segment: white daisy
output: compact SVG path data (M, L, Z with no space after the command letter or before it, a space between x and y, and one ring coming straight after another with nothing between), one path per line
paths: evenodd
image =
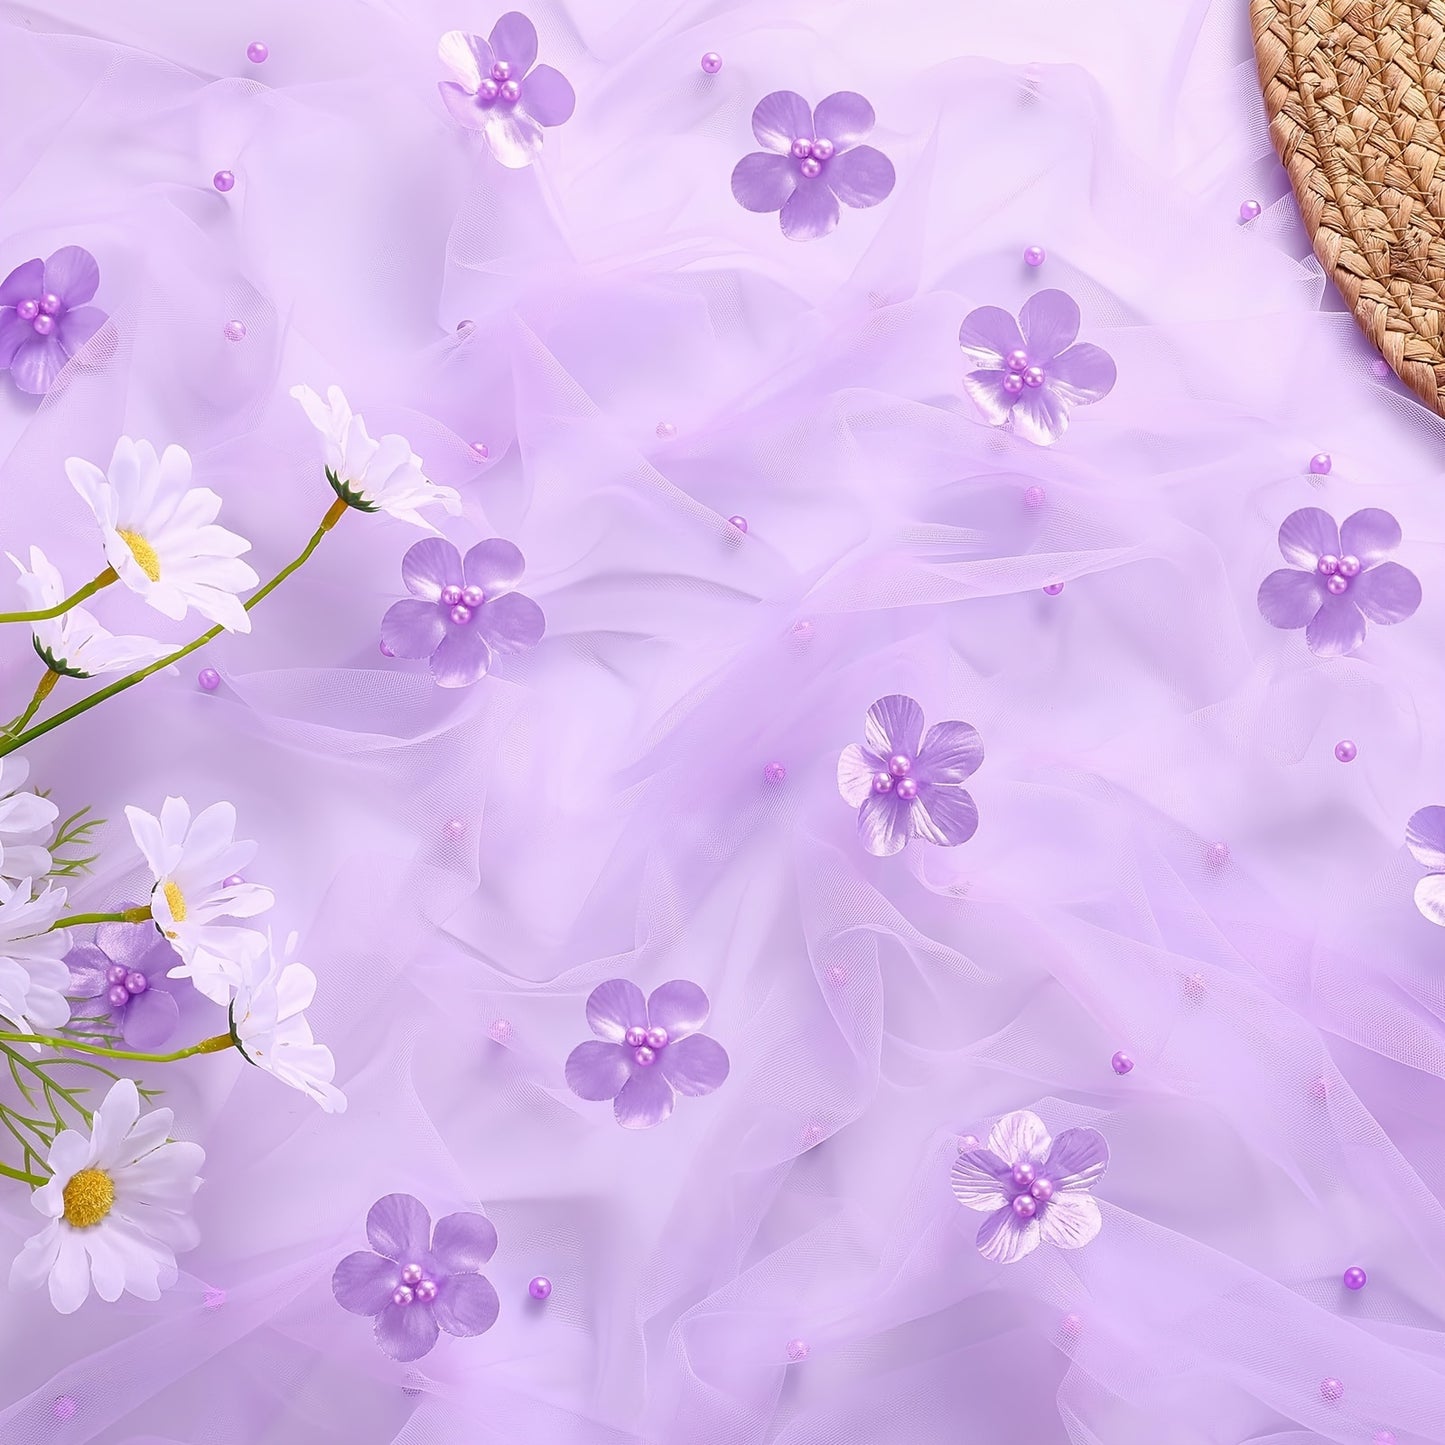
M59 810L54 803L31 792L19 791L29 775L28 762L16 756L10 755L0 759L0 878L13 880L43 878L52 870L52 858L47 848Z
M369 512L380 511L428 530L435 530L419 513L423 507L440 506L454 516L461 512L460 496L454 489L432 483L424 475L421 461L405 438L393 433L374 441L367 432L362 417L353 413L342 391L336 386L329 387L325 401L307 385L297 385L290 393L302 406L311 422L326 440L326 476L338 496L350 506Z
M171 971L169 977L189 977L199 992L215 1002L225 1004L240 980L245 959L264 946L264 938L253 930L215 920L256 916L274 905L272 890L253 883L228 884L224 881L249 863L258 849L253 841L235 841L236 811L228 801L210 805L192 818L190 806L183 798L166 798L159 817L129 806L124 809L133 835L155 878L150 904L153 918L180 956L183 965Z
M285 956L278 957L268 936L265 950L248 960L244 978L231 1004L231 1034L247 1060L317 1101L327 1113L342 1113L346 1108L346 1096L332 1084L336 1065L330 1049L315 1042L305 1011L314 999L317 980L311 969L291 959L297 938L293 933L287 941Z
M171 1109L159 1109L142 1117L135 1081L125 1078L115 1082L93 1114L90 1136L70 1129L58 1134L48 1153L51 1180L32 1195L32 1203L50 1222L27 1242L11 1268L11 1288L36 1288L48 1281L51 1302L62 1315L72 1313L86 1300L92 1286L103 1301L114 1302L124 1292L153 1301L178 1278L175 1254L194 1247L200 1237L189 1212L205 1153L197 1143L167 1142L174 1122Z
M35 649L48 669L79 679L112 672L128 671L151 664L175 649L174 645L141 636L112 635L86 610L77 606L57 617L32 622ZM19 583L31 610L40 611L55 607L69 595L58 570L38 547L31 546L29 568L12 554L7 554L20 572Z
M69 458L66 473L101 525L106 557L123 584L168 618L182 619L190 608L230 631L249 632L251 621L237 594L258 584L257 574L239 557L251 548L248 541L215 524L221 499L210 489L191 487L191 457L181 446L169 445L159 457L151 443L123 437L117 442L107 474L81 458Z
M34 896L30 878L15 884L0 879L0 1016L21 1028L50 1031L63 1026L71 1018L66 993L71 984L71 974L63 959L69 947L68 930L51 928L64 911L67 894L64 887L48 887Z

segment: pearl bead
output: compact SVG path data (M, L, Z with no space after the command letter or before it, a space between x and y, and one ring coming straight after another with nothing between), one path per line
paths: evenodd
M1350 1267L1345 1270L1342 1278L1345 1285L1349 1290L1356 1291L1363 1289L1367 1281L1367 1275L1364 1269L1357 1267Z
M54 293L46 293L40 300L40 310L47 315L54 316L58 315L62 309L62 303L60 297Z
M506 80L500 87L499 93L502 100L509 102L518 101L521 91L520 83L514 80Z
M723 62L721 55L717 52L709 51L702 56L700 61L701 69L709 75L714 75L720 72Z
M490 70L491 78L498 82L508 81L511 75L511 66L508 61L498 60L493 63Z
M437 1283L430 1279L424 1279L416 1286L415 1296L418 1301L429 1304L435 1301L439 1292Z
M550 1279L544 1276L537 1276L530 1280L528 1286L529 1295L536 1300L545 1300L550 1296L553 1287Z
M128 974L127 968L121 965L112 964L106 970L105 977L108 984L123 984Z
M833 157L835 153L835 147L833 142L826 138L817 138L812 144L812 156L821 162L825 162Z
M918 795L918 783L912 777L905 777L897 781L896 794L901 800L912 801Z
M1038 388L1044 384L1045 376L1043 369L1037 366L1031 366L1023 373L1023 378L1026 385L1031 388Z
M908 756L900 753L891 756L888 761L888 770L891 775L896 778L907 775L911 771L912 761Z
M809 1346L801 1338L788 1341L785 1348L788 1359L793 1362L801 1362L809 1356Z
M669 421L661 421L656 425L655 434L659 439L668 440L675 438L677 434L677 427Z
M132 996L137 996L146 992L149 986L147 976L143 973L136 970L127 974L124 984L127 993Z
M489 1035L494 1042L501 1044L510 1039L514 1031L512 1023L506 1018L494 1020L489 1029Z
M16 308L17 314L22 320L33 321L39 313L39 304L34 298L21 301Z
M1036 268L1041 266L1046 258L1046 252L1044 248L1033 244L1025 249L1023 257L1027 265Z
M642 1067L649 1067L655 1063L656 1055L654 1050L645 1045L636 1049L634 1053L634 1058L637 1064Z
M466 825L464 820L459 818L451 818L444 824L444 831L447 837L455 841L461 839L466 831Z
M1055 596L1061 594L1064 589L1064 583L1052 583L1045 586L1043 590L1046 595Z
M220 170L213 177L213 186L218 192L225 193L233 189L235 182L234 173L228 170Z
M487 460L490 456L490 451L487 443L480 441L473 441L470 445L470 449L479 460Z
M872 787L874 794L882 794L890 792L894 785L894 779L887 773L882 772L874 774Z
M810 157L812 153L812 141L805 137L799 137L794 139L790 147L792 156L800 160Z
M645 1040L647 1045L655 1050L663 1049L670 1039L667 1030L659 1026L653 1026L647 1030Z
M1325 576L1332 576L1339 570L1340 558L1334 554L1322 554L1317 561L1316 569L1319 574Z
M244 340L247 334L245 323L238 319L231 319L223 327L223 335L226 340L234 343Z
M55 318L43 313L36 317L31 324L35 333L42 336L48 336L53 332L55 325Z
M262 41L253 41L247 47L246 54L249 61L255 64L263 64L269 57L269 47Z
M401 1281L410 1286L418 1284L424 1276L424 1272L419 1264L413 1263L407 1263L401 1271Z
M631 1026L626 1031L624 1037L628 1046L634 1048L640 1047L646 1043L646 1030L640 1026Z
M1116 1074L1122 1076L1131 1072L1134 1067L1134 1061L1127 1053L1120 1051L1112 1055L1111 1066Z
M1001 385L1006 394L1012 397L1020 396L1024 388L1024 383L1020 374L1008 373L1003 377Z
M408 1286L403 1284L398 1286L392 1293L391 1298L393 1304L404 1307L410 1305L414 1298L414 1291Z
M1350 763L1357 757L1357 746L1352 740L1346 739L1336 743L1334 750L1334 756L1340 763Z
M957 1143L958 1152L963 1153L981 1148L981 1142L977 1135L969 1133L958 1136Z
M238 886L245 882L243 875L237 873L228 876L224 879L223 886L230 888Z
M785 780L787 775L786 765L779 761L771 761L765 765L764 774L766 781L773 783L779 783Z
M1328 475L1332 469L1332 458L1330 454L1321 452L1312 456L1309 462L1309 472L1315 475Z
M1017 1217L1025 1220L1031 1218L1036 1214L1038 1207L1037 1201L1030 1194L1021 1194L1012 1201L1012 1208Z
M1239 218L1242 223L1246 223L1255 219L1262 213L1262 206L1258 201L1250 199L1243 202L1239 208Z
M473 609L480 607L485 599L485 595L482 589L474 584L466 586L463 590L461 602L466 606Z
M1326 1401L1335 1402L1342 1398L1344 1391L1343 1383L1339 1379L1332 1377L1327 1377L1320 1382L1320 1394Z
M112 1008L122 1008L129 1002L130 994L123 985L119 984L110 987L107 993L107 998Z
M1349 588L1349 581L1342 576L1334 575L1328 578L1325 584L1327 592L1336 596L1343 595Z
M482 79L478 86L477 95L480 102L490 103L496 100L500 89L497 82L488 77Z
M748 523L746 518L740 515L733 515L728 518L729 524L740 532L744 533L748 533Z
M219 687L221 680L219 673L213 668L202 668L197 676L197 682L202 689L209 692L213 692Z
M1051 1199L1054 1193L1054 1183L1046 1177L1035 1181L1030 1187L1030 1194L1037 1202L1046 1203Z
M379 640L379 651L382 656L388 658L394 658L395 654L394 651L384 639Z
M1032 485L1024 490L1023 498L1025 506L1031 509L1038 509L1044 506L1046 499L1045 489L1041 486Z
M462 335L467 335L475 328L475 322L468 317L458 321L455 328L456 333Z
M440 599L443 604L449 607L463 603L463 588L457 584L447 584L441 590Z
M1021 349L1012 349L1005 357L1005 366L1010 372L1021 373L1027 369L1029 363L1027 353Z
M821 174L822 166L821 162L814 157L810 156L801 161L799 169L802 175L808 178L816 178Z
M1025 1161L1014 1166L1011 1172L1011 1176L1015 1184L1020 1187L1025 1187L1032 1183L1036 1176L1036 1168L1032 1163Z
M1353 578L1358 575L1362 569L1362 565L1357 556L1348 554L1341 557L1339 561L1339 575L1346 578Z

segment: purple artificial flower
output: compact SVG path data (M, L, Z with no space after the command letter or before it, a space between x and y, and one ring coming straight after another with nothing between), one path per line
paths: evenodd
M987 1260L1008 1264L1023 1258L1043 1242L1070 1249L1082 1247L1094 1239L1102 1224L1099 1207L1089 1191L1108 1169L1109 1149L1103 1136L1093 1128L1070 1128L1052 1141L1039 1117L1029 1111L1016 1111L997 1121L986 1146L961 1152L952 1169L952 1189L959 1202L969 1209L990 1213L979 1229L976 1246Z
M64 956L71 973L70 997L97 1001L129 1048L147 1051L155 1050L173 1034L179 1019L179 1004L164 982L168 972L180 962L169 942L152 923L133 924L110 922L97 926L94 943L77 945Z
M560 125L570 118L576 105L573 87L559 71L548 65L536 65L539 38L531 19L519 12L508 12L497 21L488 40L459 31L447 32L439 43L439 57L455 78L438 83L442 97L453 118L467 129L481 132L497 161L512 169L530 165L542 151L542 128Z
M42 396L51 388L65 363L95 335L107 318L105 311L85 304L93 298L99 286L99 268L93 256L81 246L67 246L43 261L36 257L13 269L0 285L0 369L8 368L16 385L24 392Z
M864 745L851 744L839 755L838 785L845 802L858 808L858 830L868 851L880 857L899 853L911 836L942 846L955 846L968 840L977 829L978 815L973 799L961 784L978 769L983 759L983 740L971 724L955 721L938 723L923 734L924 714L913 698L894 694L876 701L866 713Z
M753 212L779 211L782 234L799 242L824 236L835 228L840 218L839 201L857 209L877 205L891 193L895 183L894 165L874 147L859 144L875 125L875 113L866 98L854 92L838 92L823 99L814 111L802 97L792 91L777 91L762 98L752 114L752 129L764 151L749 154L736 164L730 183L738 203Z
M536 646L545 631L544 613L535 602L514 590L524 572L524 558L515 544L496 537L471 547L464 561L454 545L435 536L412 545L403 558L402 579L413 597L393 604L382 618L382 640L396 656L411 659L428 658L435 681L443 687L463 687L475 682L490 670L495 652L518 653Z
M1077 303L1064 291L1053 289L1037 292L1025 302L1018 318L998 306L983 306L968 313L959 330L960 347L975 368L964 379L964 388L991 426L1009 425L1015 433L1040 446L1054 443L1068 430L1070 408L1099 401L1113 389L1117 373L1112 357L1097 344L1076 342L1081 318Z
M713 1039L699 1032L711 1009L705 991L691 981L675 980L661 985L645 1001L639 988L629 980L615 979L599 985L587 998L587 1019L597 1039L582 1043L570 1053L564 1069L568 1086L582 1099L597 1101L613 1098L616 1121L625 1128L651 1128L671 1115L677 1095L700 1096L711 1093L727 1079L730 1065L727 1052Z
M433 1229L429 1213L416 1197L398 1193L379 1198L368 1213L365 1230L373 1251L352 1252L338 1264L331 1281L335 1299L346 1311L374 1317L377 1344L397 1361L413 1361L427 1354L436 1344L440 1329L456 1337L474 1337L491 1328L499 1314L499 1299L493 1286L479 1271L497 1249L497 1232L487 1217L475 1212L454 1213L439 1220Z
M1291 566L1269 574L1260 586L1257 599L1260 612L1268 623L1280 629L1306 628L1306 644L1319 656L1343 656L1354 652L1365 640L1367 619L1380 624L1394 624L1411 617L1421 603L1421 584L1410 570L1384 558L1400 544L1402 533L1394 516L1380 508L1368 508L1354 513L1337 527L1332 517L1320 508L1300 508L1285 519L1279 530L1279 550Z
M1445 926L1445 807L1432 805L1417 810L1408 821L1406 839L1407 847L1416 860L1430 872L1418 881L1414 893L1415 903L1422 916L1436 925Z

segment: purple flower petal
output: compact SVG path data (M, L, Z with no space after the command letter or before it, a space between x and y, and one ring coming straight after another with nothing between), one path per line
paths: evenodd
M977 808L970 794L960 786L922 783L912 804L910 823L911 835L938 846L953 847L967 841L976 832L978 824Z
M796 165L789 157L765 152L754 152L741 158L732 172L731 184L733 196L744 208L756 213L766 213L780 210L796 189L800 178Z
M533 22L523 13L514 11L502 15L493 27L488 40L495 57L512 65L512 79L521 80L536 62L538 51L538 36Z
M1092 1241L1100 1231L1102 1220L1098 1202L1087 1194L1057 1194L1041 1209L1038 1219L1042 1241L1066 1249L1080 1248Z
M78 999L91 999L99 997L107 991L108 983L106 971L113 961L98 946L83 943L72 948L66 954L64 960L70 972L71 980L66 992L70 997Z
M524 85L521 103L532 117L543 127L556 127L570 119L575 110L576 101L575 92L571 84L561 72L549 65L539 65L529 72Z
M381 638L396 656L411 659L431 657L447 634L447 622L439 605L411 598L395 602L382 617Z
M705 1023L710 1011L708 996L702 988L693 982L679 979L666 982L653 991L647 1002L647 1025L665 1028L671 1040L675 1042L697 1032Z
M1400 546L1403 534L1395 517L1387 511L1377 508L1366 508L1349 515L1340 526L1340 554L1356 556L1365 568L1373 567Z
M497 601L484 603L476 620L476 628L493 651L515 654L534 648L545 633L545 614L536 602L520 593L504 593Z
M893 165L886 155L872 146L859 146L828 161L823 179L843 203L854 208L867 208L878 204L888 196L894 188L896 175Z
M413 597L432 603L439 603L444 586L464 586L462 559L456 547L441 537L428 537L412 545L405 554L402 563L402 581Z
M1110 1159L1107 1143L1100 1131L1087 1127L1078 1127L1065 1130L1054 1139L1045 1162L1046 1169L1057 1190L1074 1191L1086 1190L1103 1177Z
M44 290L45 263L39 258L33 258L14 268L0 283L0 306L14 307L24 300L39 299Z
M638 1069L614 1099L614 1114L621 1127L637 1129L653 1127L667 1118L673 1110L675 1096L673 1088L663 1073L654 1066Z
M1282 523L1279 532L1279 547L1284 559L1292 565L1313 572L1320 556L1340 553L1339 531L1332 517L1319 508L1309 507L1292 512Z
M839 789L843 798L850 806L859 807L871 793L874 776L881 771L886 771L886 761L857 744L849 744L840 754L837 773Z
M23 319L12 308L0 312L0 369L7 369L20 345L35 335L31 323Z
M369 1251L358 1251L347 1256L338 1264L333 1274L332 1289L337 1302L345 1310L360 1315L375 1316L391 1304L390 1296L400 1280L400 1271L397 1262Z
M566 1060L565 1077L568 1086L580 1099L598 1101L615 1098L633 1073L630 1053L623 1045L599 1040L587 1040L573 1049Z
M55 333L69 352L74 355L83 349L108 319L108 314L99 308L92 306L83 306L65 311L58 319Z
M866 98L859 93L843 91L832 94L820 101L813 114L813 128L808 134L833 141L836 154L851 152L872 130L876 122L874 110Z
M780 154L788 154L793 140L802 137L810 140L814 137L811 108L802 96L790 91L772 92L757 103L752 116L752 129L759 144L767 150Z
M1369 621L1385 625L1395 624L1412 616L1422 601L1421 585L1413 572L1397 563L1388 561L1376 565L1358 575L1353 581L1348 595Z
M1018 323L1012 314L1002 308L990 305L977 308L968 313L960 327L959 344L965 355L976 367L997 370L1003 368L1005 358L1010 351L1023 349L1024 343Z
M858 810L858 832L867 850L875 856L883 857L896 855L904 847L910 834L911 803L897 797L896 793L871 794Z
M1047 383L1070 405L1086 405L1100 400L1112 390L1117 378L1117 369L1110 354L1093 343L1083 342L1070 346L1047 365Z
M513 543L501 538L491 538L474 545L467 553L463 562L465 584L481 587L489 601L509 592L519 584L526 568L522 552Z
M491 650L477 626L453 626L447 628L444 636L431 655L430 665L434 680L439 686L453 688L472 685L488 672L492 659ZM387 633L383 625L383 637Z
M418 1302L407 1306L400 1306L389 1303L377 1317L375 1329L376 1340L381 1349L394 1359L404 1362L420 1359L434 1347L439 1336L439 1328L433 1307Z
M621 1044L627 1030L634 1027L646 1028L648 1024L647 1007L640 989L628 979L612 979L598 986L591 992L586 1003L586 1014L589 1025L599 1038L611 1043Z
M1031 1253L1039 1244L1041 1227L1039 1218L1035 1216L1025 1221L1018 1218L1011 1209L1001 1209L983 1221L978 1232L976 1242L980 1254L989 1261L1005 1264L1013 1263Z
M510 169L520 169L529 166L541 153L543 138L541 125L519 106L492 105L481 110L482 129L492 153L499 163Z
M1306 642L1316 655L1328 657L1349 655L1365 641L1366 625L1364 616L1350 596L1334 596L1326 593L1319 609L1307 627Z
M58 250L44 264L44 290L58 295L67 310L83 305L94 298L99 285L100 273L96 259L81 246L67 246Z
M451 1335L458 1337L474 1337L491 1328L499 1315L499 1300L495 1289L488 1280L477 1273L456 1273L438 1282L438 1294L433 1307L437 1325Z
M163 972L173 964L172 947L161 932L150 922L134 924L108 921L97 926L94 943L114 963L149 974ZM131 903L121 903L120 908L133 907Z
M144 992L134 997L124 1006L122 1034L125 1045L132 1050L153 1051L168 1040L175 1031L179 1022L179 1008L176 998L166 989L153 984Z
M800 178L799 185L783 206L780 215L782 233L790 240L803 241L820 238L836 228L840 215L837 197L820 178Z
M1077 338L1081 318L1078 305L1068 293L1057 289L1048 289L1034 294L1026 300L1020 312L1019 322L1031 363L1043 365L1065 351Z
M368 1241L377 1253L402 1263L413 1261L426 1252L430 1243L431 1222L429 1214L419 1200L407 1194L396 1193L379 1198L369 1211L366 1223Z
M1445 871L1445 806L1431 805L1417 810L1409 819L1407 825L1406 844L1412 854L1421 865L1434 870Z
M437 1222L432 1235L431 1253L439 1269L451 1274L475 1272L493 1256L498 1242L496 1229L487 1217L474 1212L459 1212L444 1217Z
M1011 1167L1024 1162L1041 1165L1049 1156L1052 1141L1041 1119L1030 1111L1020 1110L1006 1115L999 1119L991 1131L987 1143L987 1149Z
M1011 424L1014 432L1033 444L1043 446L1050 445L1060 438L1068 427L1068 407L1062 396L1048 384L1035 388L1026 388L1017 400L1010 414Z
M865 717L865 743L868 749L884 760L895 754L901 754L913 759L919 754L923 731L924 715L921 707L911 696L892 694L877 700L869 708Z
M981 736L973 725L960 721L947 721L930 726L918 754L913 774L918 781L936 784L954 784L963 782L975 772L983 761L984 751Z
M16 385L23 391L35 395L43 395L49 391L69 357L58 335L54 333L46 337L34 336L18 346L10 362L11 373Z
M438 82L439 91L451 117L468 130L479 131L485 128L489 108L479 103L475 93L452 81Z
M1011 1201L1011 1193L1004 1188L1001 1181L1010 1172L1010 1166L997 1155L986 1149L973 1149L960 1154L952 1167L950 1179L952 1189L959 1203L972 1210L983 1212L1007 1207Z
M460 84L456 88L474 96L482 79L489 76L495 57L488 43L479 37L456 29L443 35L438 46L439 58Z
M1258 588L1257 603L1260 613L1271 626L1284 629L1305 627L1310 623L1328 594L1318 573L1289 568L1276 570L1267 576Z
M1419 912L1429 921L1439 926L1445 926L1445 874L1436 873L1425 876L1418 881L1414 893L1414 899Z
M1002 383L1007 373L1001 370L975 370L966 375L963 382L965 392L974 402L990 425L999 426L1008 421L1017 398L1004 391Z
M693 1034L663 1048L655 1068L660 1068L668 1081L679 1094L691 1097L703 1096L714 1091L726 1080L730 1067L729 1057L722 1045L707 1035Z

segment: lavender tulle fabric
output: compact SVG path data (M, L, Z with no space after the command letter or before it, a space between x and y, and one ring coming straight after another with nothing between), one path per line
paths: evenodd
M80 245L98 261L100 326L41 399L0 372L0 548L40 547L72 586L103 566L93 521L65 478L67 457L105 462L121 434L185 446L262 577L293 556L330 502L316 434L287 390L338 383L376 435L401 433L463 511L432 518L460 555L492 537L516 544L546 632L468 686L439 687L428 658L384 657L378 633L418 531L386 515L348 514L242 636L230 636L27 750L34 785L110 818L98 884L119 900L146 896L121 807L229 798L259 852L246 877L276 890L275 938L297 929L348 1111L331 1115L225 1052L144 1079L206 1155L194 1208L200 1239L164 1296L55 1313L42 1293L0 1293L0 1440L7 1445L664 1445L1307 1445L1445 1445L1445 831L1445 655L1445 430L1389 379L1320 275L1265 133L1242 4L1233 1L535 0L542 111L515 133L460 125L440 94L442 35L490 36L502 10L408 0L199 5L173 0L26 0L0 7L0 271ZM837 765L876 700L912 697L929 724L967 720L988 751L968 780L971 837L874 856L838 788ZM732 194L760 99L865 95L893 189L801 241ZM695 983L727 1074L645 1129L567 1087L594 988ZM1259 611L1287 517L1389 512L1420 605L1323 651ZM1055 440L980 415L959 327L982 306L1013 316L1045 289L1074 298L1081 339L1112 359ZM339 1305L337 1265L368 1247L368 1212L400 1195L431 1221L476 1215L496 1232L463 1266L476 1309L409 1362L377 1347L394 1255ZM954 1194L954 1165L1018 1112L1109 1164L1066 1209L1013 1263L978 1252L983 1212ZM36 676L27 629L2 630L0 662L18 711ZM0 1190L4 1260L38 1227L22 1188ZM168 624L112 588L108 625L148 635ZM200 1038L191 989L171 1036Z

